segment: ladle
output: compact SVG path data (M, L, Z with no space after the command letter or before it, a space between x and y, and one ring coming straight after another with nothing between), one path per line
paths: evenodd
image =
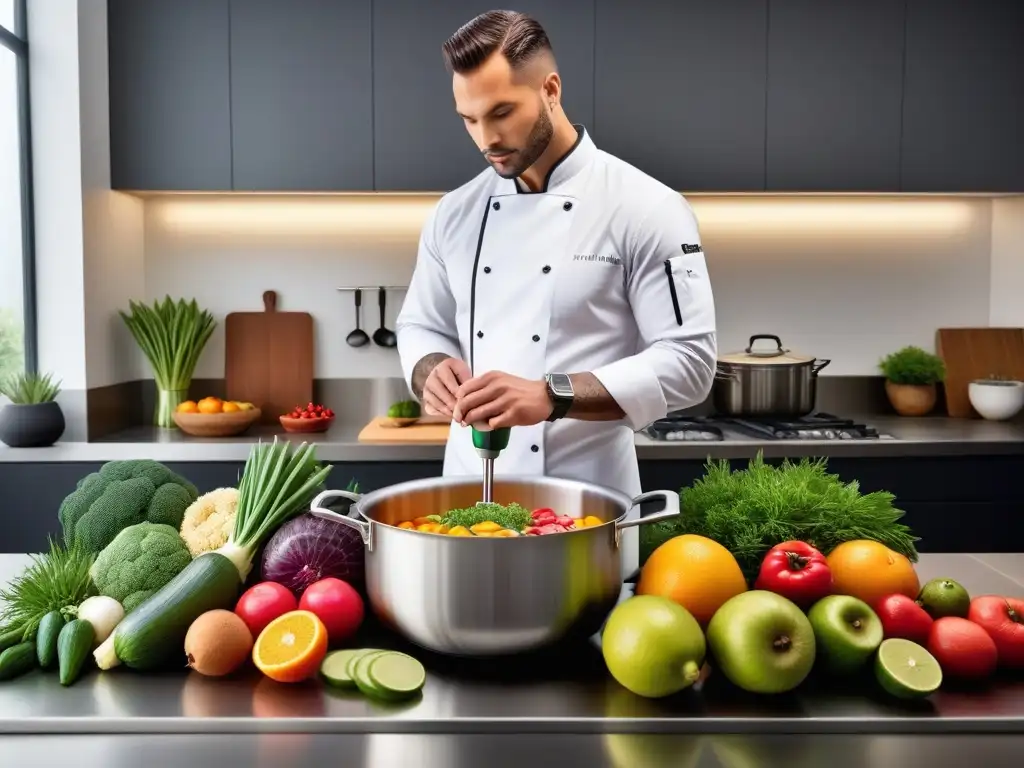
M355 296L355 316L356 328L349 333L346 340L349 346L354 347L362 347L369 343L370 340L368 335L360 326L361 306L362 290L357 288L354 292Z
M392 347L396 346L397 340L396 334L385 326L386 296L386 287L379 287L380 327L373 333L373 339L376 344L383 347Z

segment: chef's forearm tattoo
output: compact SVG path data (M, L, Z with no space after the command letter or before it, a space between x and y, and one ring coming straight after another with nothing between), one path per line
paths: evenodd
M443 353L430 353L419 360L414 367L411 379L412 390L414 395L418 400L422 400L425 384L430 374L437 365L451 356Z
M624 411L597 378L591 372L569 374L574 393L573 403L567 414L569 418L594 421L613 421L624 417Z

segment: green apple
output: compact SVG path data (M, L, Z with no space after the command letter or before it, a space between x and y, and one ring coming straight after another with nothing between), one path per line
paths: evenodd
M714 665L736 686L753 693L784 693L799 686L811 671L815 658L815 634L807 617L797 605L783 596L765 590L752 590L735 596L722 605L714 614L707 628L707 639Z
M863 667L882 642L884 634L883 626L879 617L867 603L855 597L844 595L832 595L823 598L815 603L808 612L808 617L813 628L818 649L818 655L827 670L837 674L849 674Z
M699 677L706 652L705 638L698 622L685 608L667 598L651 595L633 596L618 604L609 615L601 636L602 652L608 670L618 683L636 695L652 698L660 698L680 691L692 685Z

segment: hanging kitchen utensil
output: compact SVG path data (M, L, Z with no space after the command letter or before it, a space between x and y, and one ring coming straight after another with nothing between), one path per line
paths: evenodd
M349 333L346 339L349 346L354 347L362 347L369 343L370 339L367 333L360 328L361 310L361 303L362 293L361 289L354 290L355 316L356 328Z
M380 286L379 291L380 327L373 333L373 339L376 344L383 347L395 347L397 343L397 339L396 334L385 326L386 298L386 288Z
M719 357L712 393L714 408L719 415L742 417L771 416L804 416L816 410L817 374L831 361L793 353L784 348L779 337L771 334L757 334L750 337L748 346L745 350ZM776 348L754 349L754 343L759 340L775 341Z

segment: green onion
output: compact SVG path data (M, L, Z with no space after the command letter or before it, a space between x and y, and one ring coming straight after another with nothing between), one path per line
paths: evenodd
M177 405L185 399L199 358L216 325L211 313L200 308L194 299L189 302L182 299L175 302L168 295L164 301L158 301L151 307L139 302L130 301L130 314L120 311L121 316L152 367L159 394L155 422L160 427L174 427L173 412Z
M60 382L53 382L51 374L42 375L24 372L12 377L0 385L0 393L16 404L40 404L54 401L60 392Z
M241 477L233 532L225 545L215 551L231 560L239 570L243 582L251 569L254 556L263 543L284 523L308 509L312 500L323 488L324 481L332 469L331 465L321 465L315 457L315 446L303 442L297 449L289 441L279 441L276 436L272 443L257 443L251 450Z

